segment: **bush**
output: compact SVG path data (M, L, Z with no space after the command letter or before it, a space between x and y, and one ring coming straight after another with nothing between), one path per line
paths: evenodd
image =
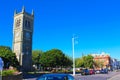
M14 70L3 70L2 75L3 76L13 75L18 71Z
M55 69L54 69L50 72L55 73L58 71Z

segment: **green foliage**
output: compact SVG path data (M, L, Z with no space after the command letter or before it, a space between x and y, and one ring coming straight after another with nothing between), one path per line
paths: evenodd
M94 60L94 65L97 67L102 68L104 66L104 62L102 61L96 60L95 62Z
M63 65L66 67L72 67L73 64L72 59L72 58L66 55L65 54L63 61Z
M51 49L53 50L46 51L41 57L40 61L42 65L42 66L47 67L58 67L67 66L71 66L71 60L67 57L65 55L61 50L55 49Z
M81 58L76 58L75 61L76 67L84 67L84 60Z
M48 68L49 68L50 71L52 68L60 67L58 68L67 67L69 66L70 68L72 65L72 59L68 56L65 55L61 50L57 49L52 49L50 50L49 50L45 52L39 51L41 50L36 50L32 51L32 56L33 64L37 65L37 68L39 68L41 64L42 68L45 68L43 69Z
M62 56L59 56L63 53L59 50L54 49L47 51L42 55L41 60L41 64L44 66L49 67L53 66L51 67L56 67L57 64L60 65L60 64L58 64L59 63L60 59Z
M41 56L43 53L43 52L39 50L36 50L32 51L32 58L33 64L40 64L40 60Z
M88 56L83 56L82 58L78 58L75 60L76 66L77 67L92 68L93 68L94 63L93 58L91 55L86 55Z
M84 63L84 67L87 68L93 68L94 60L93 62L93 57L90 55L85 56L83 57Z
M0 46L0 58L1 56L4 62L4 68L8 68L10 65L14 67L18 67L19 65L19 64L16 57L15 53L13 53L11 49L9 48L11 47L4 46Z
M16 71L17 70L3 70L2 75L3 76L14 75Z

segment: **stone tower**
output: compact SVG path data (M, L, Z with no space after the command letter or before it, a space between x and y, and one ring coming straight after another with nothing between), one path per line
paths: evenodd
M19 13L17 13L16 9L14 13L14 17L13 32L13 36L14 34L13 41L13 49L14 53L16 53L17 58L20 64L22 71L31 71L32 65L32 42L33 26L34 18L34 14L33 10L31 14L26 12L24 7L23 7L21 12Z

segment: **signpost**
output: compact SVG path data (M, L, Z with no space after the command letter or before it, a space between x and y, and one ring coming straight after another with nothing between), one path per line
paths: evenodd
M1 75L1 79L0 80L2 80L2 72L4 64L2 58L0 56L0 67Z

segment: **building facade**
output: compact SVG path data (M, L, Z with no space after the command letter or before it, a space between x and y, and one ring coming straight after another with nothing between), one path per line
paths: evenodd
M23 7L21 12L19 13L17 13L16 9L14 13L14 17L13 32L13 37L14 35L13 40L13 50L16 55L21 67L22 71L31 71L32 65L32 44L33 28L34 17L34 13L33 10L31 14L26 12L24 7Z
M91 55L95 58L93 59L95 63L94 68L97 69L108 68L109 70L111 66L110 65L110 56L108 54L103 53L99 54L93 54Z
M111 58L111 70L116 70L120 69L120 61L114 58Z

